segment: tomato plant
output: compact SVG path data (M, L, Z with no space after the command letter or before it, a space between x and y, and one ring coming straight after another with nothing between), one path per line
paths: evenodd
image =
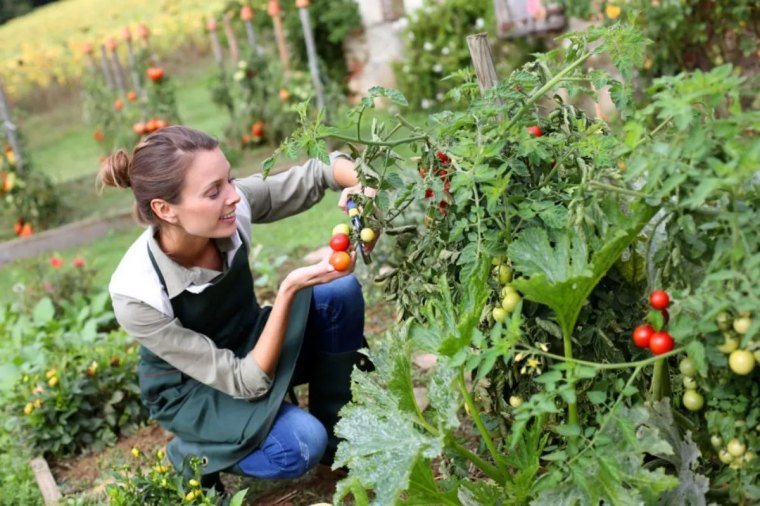
M753 452L760 448L756 427L760 417L760 389L754 368L743 377L726 366L731 352L759 350L756 312L760 298L760 236L754 211L760 203L756 174L760 161L757 112L744 107L752 87L729 67L659 78L639 98L630 86L599 70L583 71L583 62L603 51L629 79L644 55L645 39L629 26L617 25L566 35L566 48L542 55L481 95L478 83L468 78L451 93L459 102L457 108L429 116L423 128L398 113L395 126L374 123L370 135L362 136L362 120L380 96L403 108L407 100L395 90L376 88L351 113L354 128L340 130L310 123L303 113L301 127L274 154L305 151L324 156L327 137L345 141L353 150L363 183L380 189L376 199L361 199L365 222L396 240L388 250L390 269L377 277L398 305L401 324L370 353L377 371L354 376L354 402L345 409L337 430L347 441L338 449L337 464L349 466L350 474L338 487L336 502L349 493L360 499L371 488L378 502L450 503L460 500L475 504L649 503L726 502L741 504L758 500L758 461L735 456L722 442L735 438ZM555 93L561 87L573 97L589 92L590 84L610 87L621 117L612 125L593 117ZM415 400L411 356L419 350L437 355L436 367L420 380L427 388L431 406L422 412ZM646 351L631 342L630 331L648 319L653 331ZM640 308L655 288L668 292L653 302L653 312ZM527 127L541 124L542 136L532 136ZM517 408L509 402L513 395L525 400Z

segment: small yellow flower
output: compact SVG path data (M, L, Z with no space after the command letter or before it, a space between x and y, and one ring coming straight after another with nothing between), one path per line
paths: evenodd
M32 412L34 408L34 405L31 403L27 403L24 408L23 411L25 415L30 415Z
M200 487L200 484L198 480L194 479L190 479L188 482L188 483L191 487L196 488Z
M540 365L540 361L537 359L533 358L529 358L527 361L527 366L532 369L536 368Z
M537 343L537 347L541 350L545 352L548 352L549 348L547 344L545 343Z
M164 459L166 455L164 450L163 449L159 449L156 454L156 455L159 460L163 460Z
M168 482L166 478L163 478L160 483L161 487L166 487L168 486Z
M39 398L35 400L33 404L36 409L37 409L41 408L43 403L42 399L39 399Z
M139 457L141 453L139 449L137 447L133 447L131 451L131 453L134 458L138 458Z
M46 372L46 378L50 379L51 378L57 374L57 370L56 368L52 368Z
M56 376L53 376L49 378L48 383L49 387L54 387L58 384L59 380L60 379Z
M156 465L152 467L154 471L159 474L163 474L168 473L170 469L169 466L165 465Z
M605 12L606 16L610 19L615 19L619 17L621 13L621 9L619 6L611 5L607 5L605 8Z
M185 496L185 501L189 502L193 501L203 493L198 489L196 489L191 491Z
M514 362L519 362L523 360L525 357L525 356L522 352L518 352L514 359L516 361Z

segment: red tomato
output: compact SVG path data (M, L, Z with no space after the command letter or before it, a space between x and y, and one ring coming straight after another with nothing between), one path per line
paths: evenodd
M147 70L147 75L149 79L155 82L159 82L163 80L164 74L164 70L160 67L149 67Z
M529 127L528 128L529 133L533 135L533 136L540 137L544 134L543 133L540 127L534 125Z
M667 331L659 331L651 335L649 347L652 352L656 355L662 354L672 350L674 346L674 342L672 337Z
M337 251L332 254L328 262L338 271L344 271L348 269L351 263L351 257L347 252L343 251Z
M346 234L340 233L336 233L331 239L329 245L333 251L345 251L349 248L350 242L349 238Z
M437 158L444 164L448 164L450 161L449 157L445 154L440 151L437 151L436 154Z
M633 340L636 345L642 348L648 348L650 344L650 340L655 331L653 327L649 325L640 325L634 329L633 334Z
M670 302L669 296L666 291L658 290L654 290L650 295L649 302L652 308L658 310L663 310L667 308Z

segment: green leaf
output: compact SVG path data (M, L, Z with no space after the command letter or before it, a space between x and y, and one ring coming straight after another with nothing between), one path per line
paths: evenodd
M454 429L460 426L458 414L462 402L461 393L456 383L457 371L453 368L446 365L443 361L439 361L435 368L430 376L430 381L428 385L428 399L432 408L434 408L434 414L442 426L449 429Z
M601 404L605 402L607 398L607 394L606 391L595 391L591 390L586 392L587 397L592 404Z
M229 506L241 506L243 505L243 501L248 491L247 487L246 489L238 490L232 498L229 504Z
M575 437L580 435L580 427L576 424L561 424L556 427L555 431L559 434L566 437Z
M624 249L635 240L640 230L649 221L656 211L654 207L640 207L629 219L626 227L622 227L613 233L603 246L589 255L587 245L579 234L557 231L552 245L546 232L541 229L528 229L508 247L509 255L516 269L530 277L514 280L512 285L528 299L546 305L554 311L565 336L571 335L582 306L589 294L620 256Z
M404 499L397 503L412 506L427 506L433 504L458 506L457 496L457 492L456 488L446 491L441 490L436 481L431 468L431 463L422 458L418 458L413 466L410 483Z
M408 106L408 102L404 96L400 91L394 89L381 87L379 86L373 86L368 91L368 96L372 98L383 97L387 98L396 104L404 107Z
M55 317L55 308L50 298L44 296L36 305L33 310L33 321L36 326L42 327L48 324Z

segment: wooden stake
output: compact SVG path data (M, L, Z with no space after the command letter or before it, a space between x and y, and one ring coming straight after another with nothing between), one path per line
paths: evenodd
M308 0L297 0L296 5L298 6L300 19L302 26L307 53L309 66L313 84L315 89L317 107L320 111L325 109L324 89L319 75L318 62L313 33L310 23L310 18L308 8L309 3Z
M228 12L224 15L223 20L223 24L227 40L231 60L235 65L240 59L239 50L237 42L234 31L231 24L231 18L232 14Z
M281 18L281 8L278 0L269 0L267 9L270 16L272 17L276 40L280 60L283 66L285 76L287 77L290 73L289 56L285 39Z
M37 482L44 500L44 504L47 506L57 505L62 496L56 484L55 480L45 459L40 457L31 460L30 465L32 468Z
M487 34L481 33L467 36L466 39L482 95L487 90L497 85L498 80L493 60L491 49L487 39Z
M130 70L131 79L135 90L138 94L141 94L141 86L135 58L134 51L131 39L126 39L127 47L128 59Z
M124 77L123 67L122 66L118 54L118 52L115 47L112 51L112 55L111 59L113 67L113 73L115 77L115 83L118 89L125 91L126 87Z
M108 63L108 58L105 46L101 44L100 46L101 60L101 68L107 85L109 89L114 89L114 83L113 78L111 75L110 67Z
M217 28L216 20L214 18L210 18L207 23L207 27L209 34L213 54L216 61L220 68L223 68L224 65L222 51L221 47L216 30Z
M10 110L4 89L0 80L0 117L2 119L7 138L16 159L16 171L19 176L23 176L24 172L24 162L17 135L17 127L13 122L11 117Z

